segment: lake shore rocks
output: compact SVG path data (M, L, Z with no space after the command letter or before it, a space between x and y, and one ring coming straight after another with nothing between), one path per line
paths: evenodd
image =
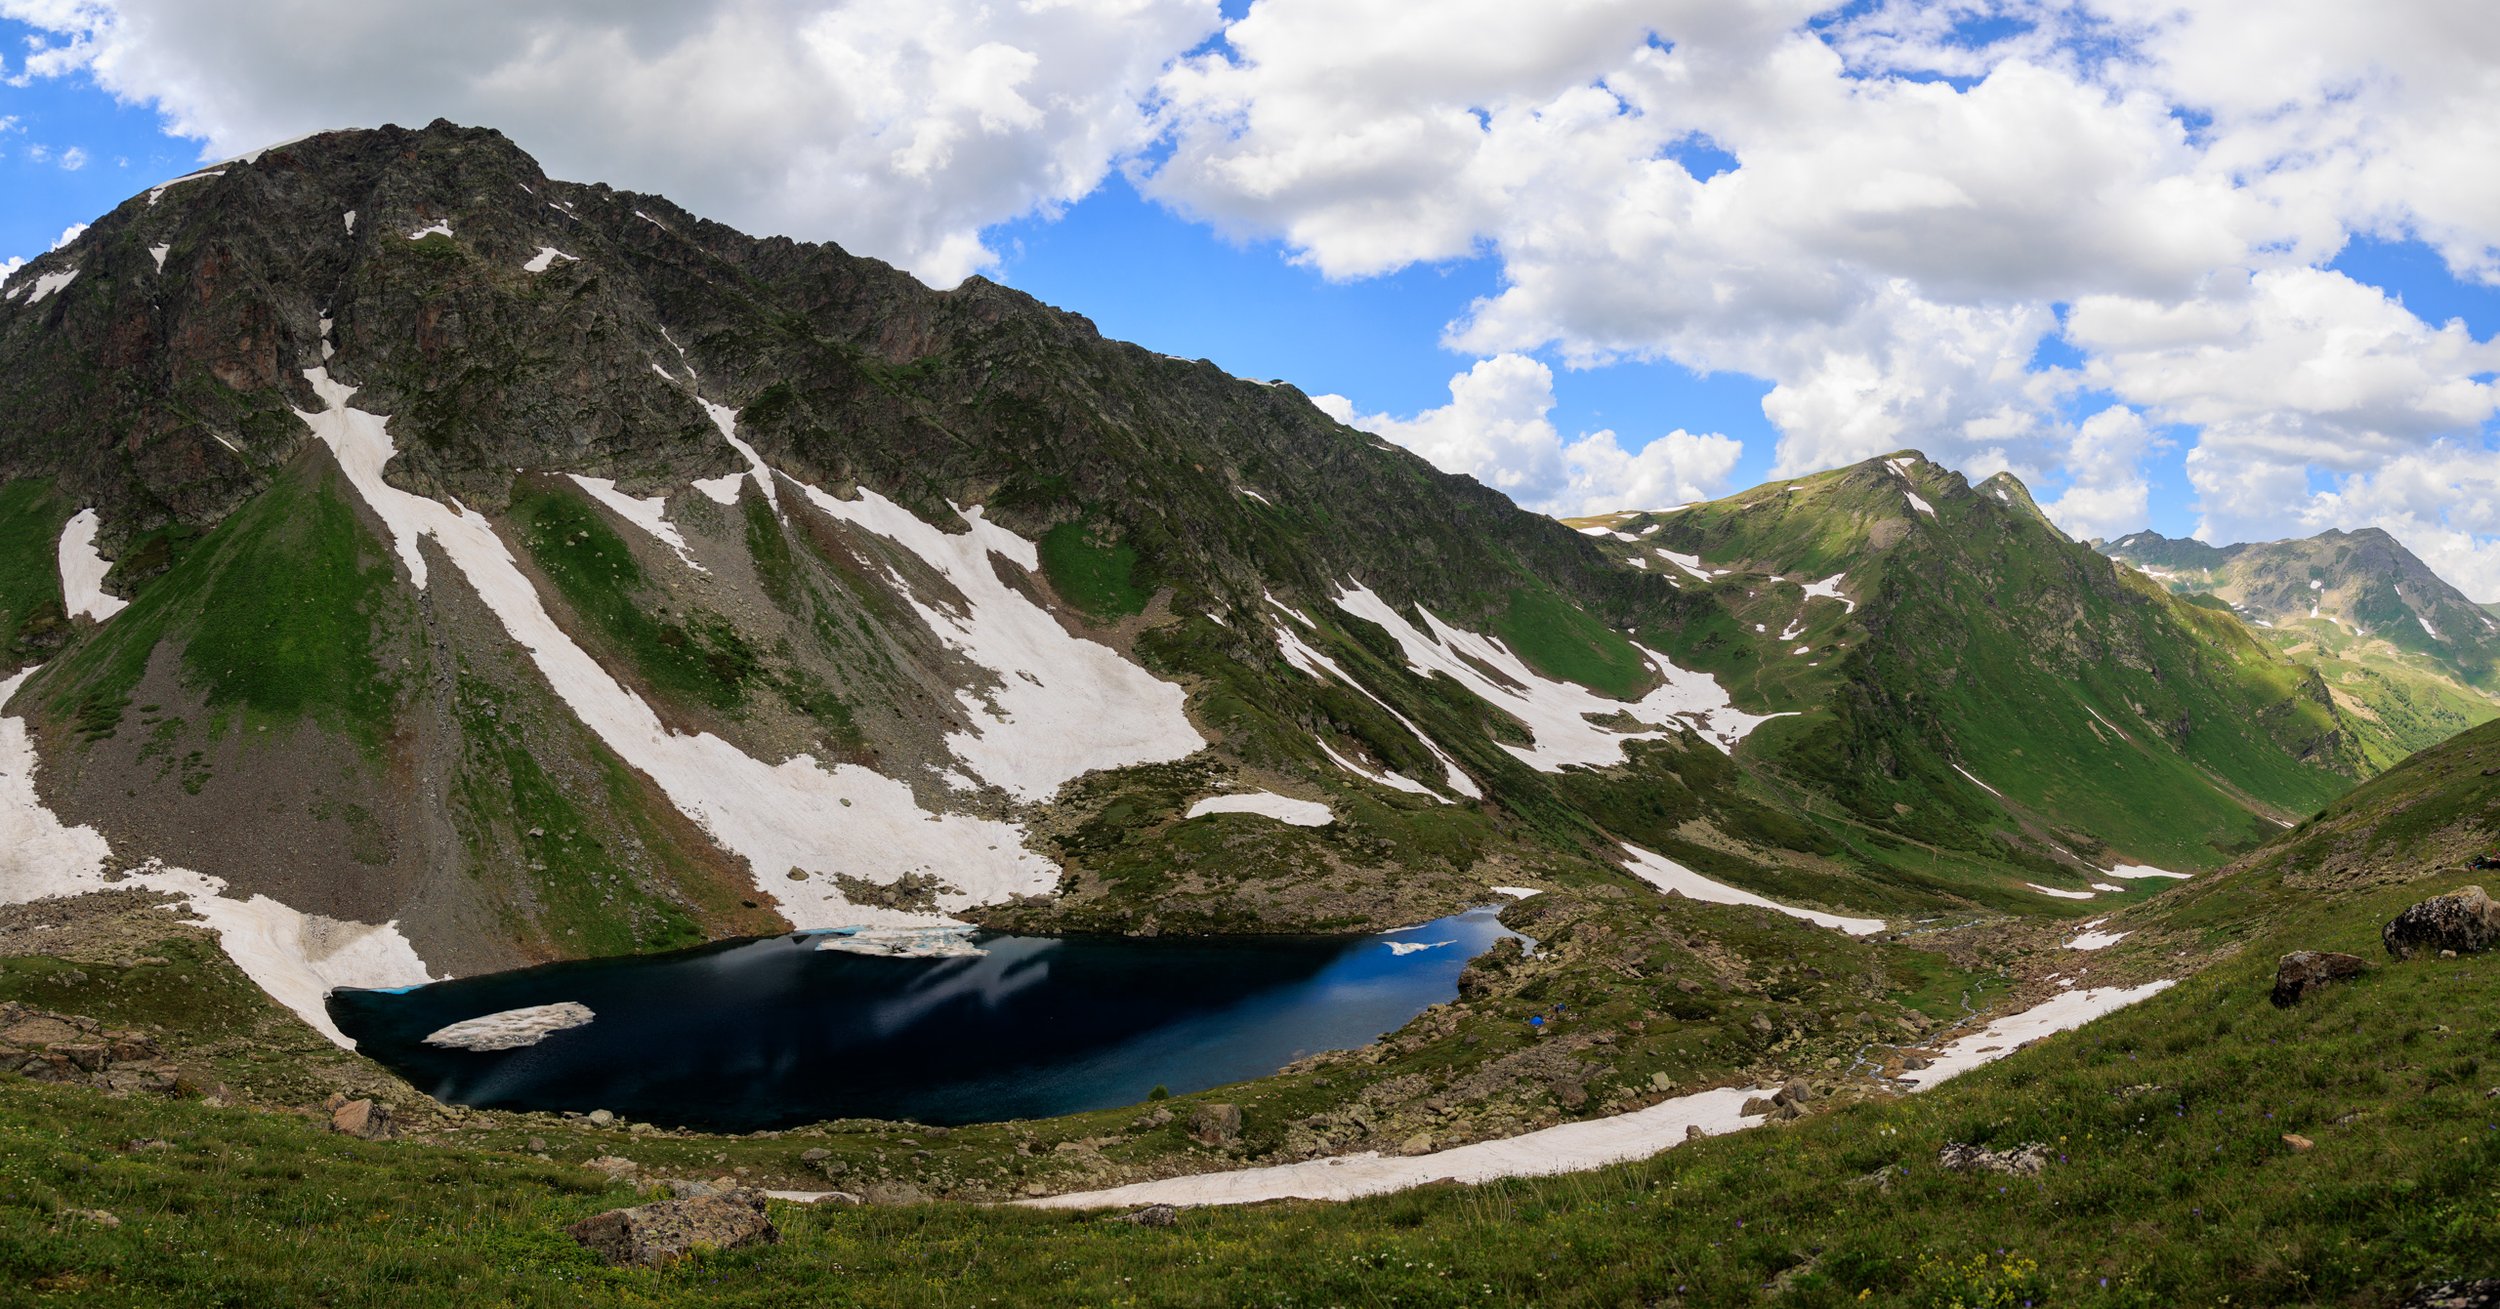
M2382 941L2390 956L2400 960L2426 955L2480 953L2500 944L2500 908L2478 884L2426 900L2407 908L2382 929Z
M2367 962L2356 956L2342 953L2304 950L2281 956L2270 1000L2277 1008L2290 1008L2319 987L2360 977L2367 969Z

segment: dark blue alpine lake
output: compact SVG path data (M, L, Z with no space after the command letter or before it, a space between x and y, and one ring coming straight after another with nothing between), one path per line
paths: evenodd
M1355 938L1183 938L973 936L985 955L934 959L876 957L817 948L826 938L813 932L721 944L665 955L562 963L393 991L341 990L329 999L334 1021L367 1053L440 1100L480 1107L614 1112L632 1119L719 1131L764 1130L835 1118L866 1117L949 1124L1051 1116L1140 1102L1159 1084L1178 1094L1266 1075L1309 1053L1362 1046L1454 996L1463 965L1509 932L1488 908L1384 934ZM596 1019L519 1049L486 1052L426 1046L424 1037L452 1023L510 1010L571 1001L590 1007Z

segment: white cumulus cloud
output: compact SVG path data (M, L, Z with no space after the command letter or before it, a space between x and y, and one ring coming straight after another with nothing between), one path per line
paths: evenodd
M1673 431L1650 440L1636 451L1627 450L1613 431L1601 430L1565 440L1548 416L1555 405L1552 373L1545 363L1523 355L1506 354L1482 360L1450 381L1451 403L1402 419L1387 414L1359 415L1350 400L1336 394L1313 397L1316 404L1334 418L1408 448L1444 470L1472 475L1530 509L1565 516L1679 504L1722 492L1741 452L1741 443L1723 435Z

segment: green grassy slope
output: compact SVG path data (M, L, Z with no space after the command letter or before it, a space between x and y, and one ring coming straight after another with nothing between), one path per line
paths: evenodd
M1652 1161L1562 1178L1421 1191L1339 1206L1289 1204L1195 1212L1163 1232L1072 1215L942 1205L775 1211L783 1243L652 1272L603 1269L560 1234L564 1224L625 1200L625 1192L513 1148L344 1141L299 1118L0 1083L0 1279L21 1303L330 1305L503 1304L1514 1304L2162 1306L2195 1303L2388 1306L2419 1281L2488 1274L2500 1222L2500 1138L2487 1102L2500 1004L2491 958L2387 964L2374 948L2378 922L2454 876L2270 895L2262 917L2234 916L2236 955L2160 996L1917 1097L1856 1105L1795 1124L1684 1145ZM2265 999L2275 953L2301 947L2348 949L2380 959L2369 976L2284 1012ZM1945 1172L1935 1158L1945 1142L2048 1145L2053 1161L2037 1179ZM2386 859L2405 864L2421 832L2384 844ZM2378 798L2438 796L2409 779ZM71 1215L80 1208L111 1211L116 1228ZM2274 849L2313 849L2307 834Z
M0 667L11 670L37 660L67 637L67 622L57 564L57 540L70 512L41 480L23 479L0 485Z
M1697 556L1730 575L1683 583L1700 620L1643 635L1803 716L1765 729L1753 754L1769 768L1836 800L1853 823L1919 846L1992 855L2009 839L2057 866L2050 847L2189 868L2211 867L2277 829L2254 815L2296 816L2341 791L2372 759L2313 671L2282 657L2230 615L2183 602L2061 536L2007 477L1974 490L1948 471L1906 455L1783 483L1667 515L1634 515L1620 524L1641 542ZM1858 609L1804 596L1798 584L1842 574Z

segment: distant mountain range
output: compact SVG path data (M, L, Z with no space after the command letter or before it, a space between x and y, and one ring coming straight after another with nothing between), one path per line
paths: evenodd
M2488 607L2471 601L2383 529L2333 530L2305 539L2221 546L2141 532L2094 545L2181 595L2229 607L2290 656L2318 665L2343 705L2377 729L2386 763L2500 713L2500 624Z

